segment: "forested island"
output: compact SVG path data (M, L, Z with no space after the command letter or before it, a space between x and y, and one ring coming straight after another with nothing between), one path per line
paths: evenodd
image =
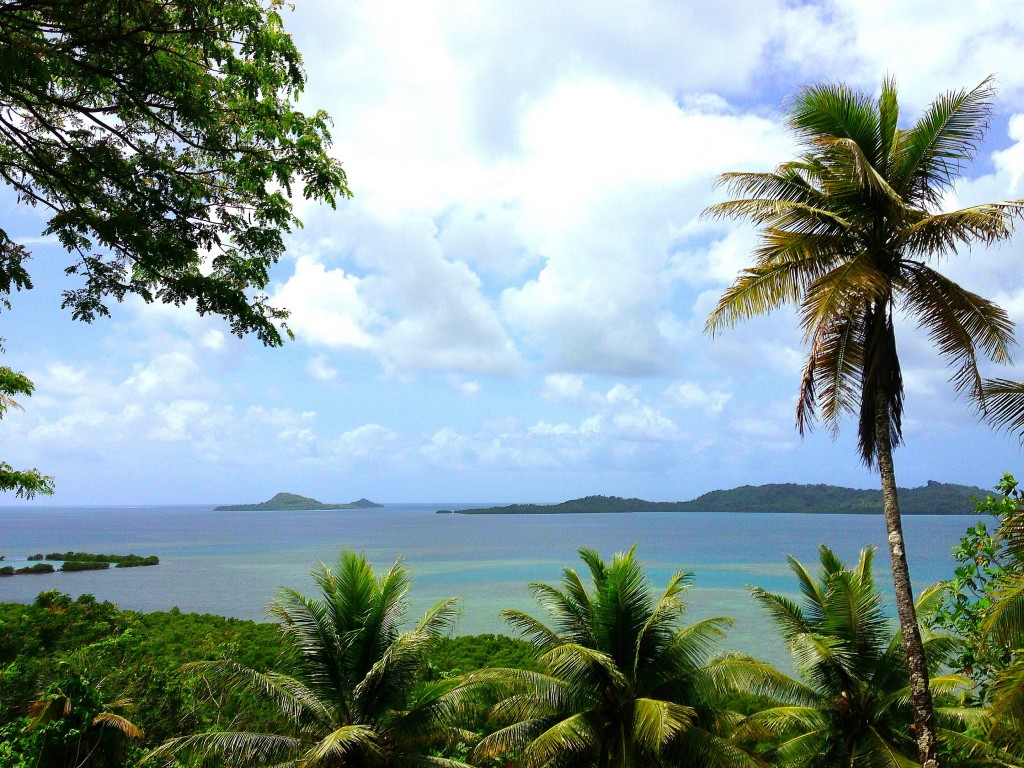
M159 564L159 558L155 555L143 557L135 554L121 555L94 554L90 553L69 551L64 553L55 553L29 555L26 559L34 564L33 565L16 569L13 565L0 567L0 576L8 576L52 573L56 570L67 572L110 569L111 564L118 568L154 566ZM43 560L61 562L61 567L57 569L51 564Z
M551 505L519 504L495 507L454 510L456 514L560 514L658 512L751 512L833 514L882 514L882 494L880 490L862 490L822 484L805 485L788 483L738 487L733 489L711 491L690 501L658 502L612 496L591 496ZM916 515L939 514L944 515L969 514L973 508L972 498L984 499L988 492L977 487L928 481L923 487L899 489L900 510L903 514ZM449 513L453 510L438 510L438 513Z
M323 503L314 499L296 494L280 492L267 501L255 504L246 504L224 505L215 507L213 511L293 511L382 508L382 504L375 503L365 498L352 502L340 504L334 503Z

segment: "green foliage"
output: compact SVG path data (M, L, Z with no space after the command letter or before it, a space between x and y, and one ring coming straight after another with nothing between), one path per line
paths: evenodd
M53 478L41 474L37 469L17 470L6 462L0 460L0 491L14 491L16 496L29 499L34 498L37 494L52 495L54 488ZM26 376L5 366L0 366L0 420L12 408L22 408L13 398L14 395L31 396L35 386ZM0 228L0 262L2 262L2 241L5 236ZM4 280L0 273L0 284Z
M48 563L37 563L30 566L19 568L14 571L15 575L38 574L44 574L53 573L55 570L53 565Z
M816 578L798 561L789 557L790 567L797 579L803 602L753 587L753 597L765 608L787 644L800 679L793 679L763 665L746 676L747 690L776 700L777 705L752 714L740 725L740 733L761 740L775 739L775 745L768 755L773 763L783 766L808 766L844 768L853 765L911 765L918 750L911 731L913 716L910 704L909 675L900 633L893 632L873 577L873 548L863 549L856 567L849 568L824 545L820 546L820 571ZM934 695L966 689L972 682L963 676L938 674L957 644L948 636L924 633L924 646ZM946 743L969 754L979 746L949 726L978 725L984 720L981 710L938 707L935 716L948 729L941 732ZM927 616L939 592L926 589L918 602L918 612Z
M363 556L343 551L334 569L322 564L310 574L321 592L313 599L292 590L283 590L271 607L290 651L291 672L260 672L230 659L193 667L211 682L241 693L278 711L277 728L267 731L239 728L243 721L228 730L220 728L173 739L150 754L153 759L216 757L237 766L271 764L393 766L437 762L452 768L463 764L451 758L437 759L434 755L464 741L467 735L454 725L453 716L463 709L469 687L457 677L423 682L427 653L434 639L450 629L456 616L454 600L444 600L430 608L411 631L399 631L411 583L408 573L398 563L378 578Z
M698 511L703 512L764 512L838 514L881 514L883 505L881 491L846 488L822 484L767 484L711 491L689 501L669 502L653 502L640 499L609 496L591 496L550 505L519 504L496 507L459 510L456 514L548 514L662 512ZM973 497L984 491L980 488L929 481L924 487L899 489L901 512L908 514L960 514Z
M27 753L36 755L38 765L56 768L79 768L85 764L93 768L121 768L129 758L129 740L140 740L144 734L126 715L133 707L128 699L114 699L104 681L95 684L78 664L59 662L56 681L48 685L38 698L32 703L27 730Z
M223 315L238 336L252 331L266 344L279 345L285 313L268 305L264 294L269 268L283 254L283 234L299 224L289 201L293 193L332 204L349 194L341 164L327 155L329 117L321 111L307 115L293 107L306 82L300 56L282 24L280 2L255 0L195 0L191 3L138 0L111 4L105 0L24 0L0 3L0 175L24 203L45 208L50 216L45 233L54 235L73 258L66 271L83 281L62 296L74 318L87 321L109 313L107 302L130 295L180 305L193 300L198 313ZM33 287L26 265L29 251L0 228L0 294Z
M586 586L574 569L565 569L561 588L537 582L530 587L550 616L550 625L519 611L502 611L507 621L538 649L541 673L487 669L472 677L503 688L503 696L494 708L494 717L504 726L482 739L473 754L476 759L515 755L523 766L690 765L757 765L753 758L728 741L731 713L718 707L721 677L704 661L731 621L715 617L687 627L681 623L685 608L681 596L692 576L682 572L672 575L662 595L653 594L633 550L616 554L608 564L594 551L585 549L579 552L590 574L591 586Z
M184 614L177 611L142 614L118 610L115 605L84 595L75 600L53 591L42 593L33 605L0 604L0 727L8 726L29 737L29 708L50 686L60 682L59 672L66 661L88 670L88 681L116 694L112 700L129 700L137 703L130 720L146 733L138 749L154 747L173 736L200 731L245 715L274 724L273 712L262 712L252 700L215 694L194 672L182 668L187 663L231 657L256 669L268 670L278 662L284 649L277 626L208 615Z
M503 635L486 634L473 636L439 637L434 640L427 653L428 664L436 675L451 676L490 667L510 668L535 671L540 669L535 646L529 642Z
M118 567L131 567L157 565L159 561L158 556L150 556L144 557L133 554L125 555L118 555L96 554L69 551L65 553L50 553L45 556L45 560L58 561L64 561L66 566L72 563L77 564L72 568L62 567L62 570L87 570L79 565L86 563L107 564L114 563Z
M958 545L953 548L952 555L956 563L953 579L949 582L934 614L929 620L930 626L954 632L965 642L954 664L978 684L973 693L982 701L986 701L992 678L1012 660L1012 646L985 631L984 625L996 598L1009 574L1022 566L1010 556L1005 536L1001 533L1024 509L1024 497L1014 477L1007 472L996 486L999 496L986 495L982 500L975 500L975 513L992 515L996 519L998 528L991 531L985 521L979 521L968 529Z
M109 569L110 563L103 561L78 561L72 560L63 563L59 570L66 572L101 570Z

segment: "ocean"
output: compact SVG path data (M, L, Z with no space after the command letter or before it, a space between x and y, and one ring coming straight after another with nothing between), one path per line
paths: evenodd
M784 648L749 593L748 584L796 596L797 587L784 558L790 554L810 566L816 565L818 545L825 542L851 565L864 545L878 546L875 574L885 595L892 592L882 516L741 513L659 513L551 515L437 515L434 510L471 506L446 504L392 504L380 509L288 512L214 512L212 506L188 506L0 508L0 550L9 565L20 567L29 554L72 550L110 554L158 555L160 566L0 578L0 602L31 602L40 591L55 589L76 596L85 592L139 612L178 609L264 621L267 604L281 586L314 593L308 572L317 562L333 562L342 548L361 551L381 570L400 557L414 578L411 613L417 615L439 598L459 596L462 613L457 633L508 632L498 612L511 607L544 616L527 589L530 581L558 582L563 568L585 569L575 552L581 547L594 548L607 558L634 545L655 589L663 587L672 571L693 571L694 585L687 594L688 620L725 615L737 621L722 647L754 654L775 664L785 660ZM912 516L904 519L911 573L916 589L952 576L950 551L976 516Z

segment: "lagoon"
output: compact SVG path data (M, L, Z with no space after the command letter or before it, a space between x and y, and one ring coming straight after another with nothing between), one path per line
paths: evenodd
M681 569L695 572L694 586L687 594L689 620L724 614L737 620L724 645L779 664L786 653L749 594L747 584L793 594L797 589L784 558L789 553L809 565L817 564L817 546L824 542L851 563L861 547L872 544L880 548L875 571L884 593L892 595L882 516L743 513L659 513L547 515L436 515L435 510L483 505L435 504L390 504L381 509L351 510L213 512L213 505L118 507L0 507L0 551L13 566L35 552L78 551L159 556L157 567L0 578L0 602L31 602L42 590L55 589L74 595L85 593L140 611L179 609L265 621L266 604L281 586L313 593L308 571L317 561L332 562L342 548L363 551L379 569L402 558L414 577L414 613L442 597L461 596L460 634L508 631L497 613L504 607L542 614L527 590L530 581L557 582L563 567L582 567L575 550L590 546L606 557L634 545L655 586L663 586L671 572ZM950 551L977 516L907 516L904 520L912 578L917 589L953 575Z

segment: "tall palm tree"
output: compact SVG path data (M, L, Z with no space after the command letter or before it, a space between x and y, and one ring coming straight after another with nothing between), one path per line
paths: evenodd
M790 568L797 577L803 603L754 587L753 596L768 612L785 639L800 679L795 680L767 667L748 677L750 690L781 701L780 705L757 712L740 725L739 731L777 739L777 744L768 757L784 768L911 768L916 747L911 728L912 716L909 691L909 672L902 646L902 633L893 633L872 574L873 548L862 549L857 565L850 570L823 544L820 549L821 571L816 579L799 561L789 557ZM923 645L930 673L937 673L957 643L951 636L926 634ZM970 679L959 675L932 676L930 688L937 693L972 686ZM981 721L981 711L961 708L938 708L939 722ZM942 735L962 747L966 753L987 748L952 730ZM922 613L942 594L939 587L926 591L917 604Z
M926 263L975 242L988 243L1010 237L1014 217L1024 212L1024 200L984 204L952 212L941 211L942 201L984 135L994 93L990 79L971 90L952 91L939 97L911 128L901 129L895 83L887 78L877 100L841 84L812 85L799 92L787 110L787 124L804 149L799 157L767 173L746 172L725 174L720 179L738 199L709 207L708 215L750 220L761 229L755 265L742 272L722 297L705 326L710 333L786 304L797 304L809 351L802 378L796 416L801 435L818 415L835 430L843 413L857 414L861 460L879 469L898 613L910 669L916 729L923 768L938 765L927 669L916 618L900 517L892 451L901 441L904 390L892 316L897 308L914 319L956 369L951 379L957 391L982 399L983 387L977 364L979 354L997 362L1008 362L1013 326L1004 310L941 275Z
M598 768L667 765L754 766L758 763L723 737L740 718L714 702L717 676L703 663L709 651L731 621L719 617L685 627L680 624L685 608L681 596L692 574L674 573L660 596L653 595L634 550L616 554L609 565L592 549L578 551L590 574L592 585L589 589L573 568L563 570L562 588L542 583L531 584L531 591L550 614L551 626L527 614L514 610L502 611L505 618L537 647L545 672L533 673L520 670L489 670L476 674L477 680L502 681L511 686L494 713L510 723L484 738L473 754L478 759L512 752L528 767Z
M424 684L425 653L433 638L450 628L455 617L454 600L442 600L431 608L411 631L400 631L411 580L399 562L378 578L364 556L343 551L334 569L322 564L310 573L320 592L320 598L308 598L293 590L283 590L270 609L295 652L293 674L259 672L225 660L197 665L201 671L277 706L287 726L286 731L272 734L234 731L207 733L173 739L150 754L150 758L168 759L181 754L219 755L231 766L357 766L364 768L432 765L455 768L464 764L437 756L438 752L472 736L452 725L454 715L460 711L466 686L457 678Z

